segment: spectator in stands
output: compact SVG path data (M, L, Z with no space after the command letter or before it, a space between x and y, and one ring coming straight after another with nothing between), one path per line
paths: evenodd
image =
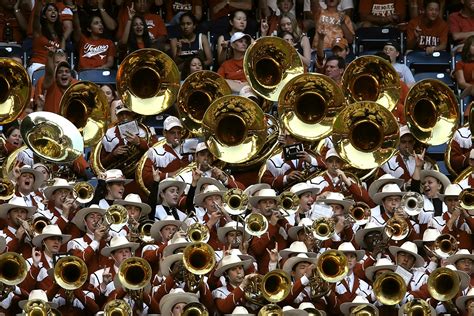
M74 41L78 44L79 56L79 69L109 69L113 67L116 53L115 45L112 41L103 37L104 30L102 18L99 16L91 16L89 17L87 30L88 36L84 36L82 33L78 14L74 13Z
M227 28L229 24L231 13L237 10L241 10L248 11L252 10L252 0L208 0L208 6L210 10L210 17L211 21L209 31L210 29L211 34L217 37L225 33ZM257 22L253 21L252 31L255 32L256 30L256 23Z
M205 66L210 66L213 62L212 54L209 42L207 36L201 33L196 33L196 18L190 13L186 12L181 15L180 20L180 36L177 38L170 38L171 56L181 70L186 58L195 55L201 55L203 58Z
M407 48L411 50L425 50L427 54L431 54L435 51L441 51L446 49L448 38L448 25L440 16L440 4L439 0L429 0L425 2L424 9L424 13L410 20L407 29Z
M0 40L4 42L14 42L21 43L25 34L27 30L27 21L25 18L20 5L23 1L18 1L0 0Z
M200 22L202 18L203 9L203 5L202 0L179 0L177 1L166 1L166 22L172 25L179 25L179 20L182 14L188 12L195 16L196 20Z
M458 12L451 13L448 20L449 28L456 45L453 49L453 51L460 52L466 40L469 36L474 35L474 2L469 0L463 0L463 8Z
M399 57L400 53L400 47L398 43L394 41L390 41L385 44L383 51L390 57L391 63L399 75L401 80L405 82L410 88L415 82L413 75L410 70L407 66L398 62L397 61Z
M126 23L122 37L119 42L122 49L124 53L123 57L139 49L152 47L152 41L149 33L147 30L147 26L146 21L143 16L137 15L135 10L133 8L133 3L132 6L127 8L128 10L129 18Z
M223 63L226 60L231 58L232 49L230 46L230 40L231 36L237 32L244 32L247 26L247 14L242 10L236 10L230 14L229 21L230 26L229 31L223 34L218 37L216 46L217 52L217 61L219 65Z
M344 38L335 38L333 41L331 46L332 46L331 50L333 54L333 55L341 57L345 59L345 61L348 55L349 55L350 49L347 40Z
M331 56L326 59L326 62L324 66L324 74L334 80L339 84L341 83L342 75L344 71L346 66L345 62L343 58L338 56Z
M461 97L465 97L474 95L474 91L473 87L474 81L474 35L467 37L461 53L461 60L456 63L455 68L455 77L458 84L459 88L463 90Z
M340 0L339 4L337 6L337 11L343 13L348 16L352 19L353 15L354 5L354 1L352 0ZM326 0L320 0L319 3L321 8L323 9L327 9L327 7L325 1Z
M0 154L2 157L6 157L12 152L21 146L23 142L20 133L18 120L3 126L2 135L0 135L4 137L4 142L0 141Z
M427 3L423 0L409 0L409 13L410 19L413 19L418 16L426 13L425 8L425 7ZM440 16L443 16L445 11L446 5L446 1L444 0L439 0L440 10ZM456 4L454 3L460 0L451 0L449 4ZM450 9L451 12L454 12L454 10Z
M113 40L113 33L117 27L117 23L110 5L106 5L104 0L86 0L82 2L82 6L77 1L78 6L79 18L83 27L88 25L88 20L90 16L99 16L102 18L104 29L104 37Z
M194 55L196 56L191 56L187 58L183 64L183 68L181 72L181 80L185 80L189 75L197 71L203 70L204 69L203 64L204 66L204 63L202 59L199 55Z
M276 0L276 6L272 5L273 3L269 0L259 1L259 5L263 16L261 20L261 27L260 25L261 36L276 35L279 25L281 14L285 14L290 12L294 15L294 5L293 0Z
M294 39L295 44L295 48L299 53L304 65L308 67L311 61L311 48L310 43L308 38L302 31L298 25L297 21L294 15L290 13L286 13L281 15L280 21L280 25L279 33L288 32L292 34Z
M225 61L218 70L219 75L226 79L234 93L239 93L241 89L245 86L247 82L243 69L243 60L245 52L250 44L251 40L250 35L241 32L237 32L231 37L230 42L233 52L233 58Z
M306 70L309 66L311 61L312 60L304 58L304 56L300 54L301 48L301 46L298 47L298 42L296 42L293 34L285 31L280 34L280 37L286 41L297 50L298 54L304 65Z
M406 4L405 0L365 0L360 2L359 9L360 21L361 19L360 27L394 26L405 21Z

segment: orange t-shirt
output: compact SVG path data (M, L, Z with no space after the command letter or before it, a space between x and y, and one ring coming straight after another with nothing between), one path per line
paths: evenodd
M63 95L66 89L63 89L57 85L56 80L54 79L53 83L46 91L44 110L45 111L53 112L54 113L59 114L60 110L60 102ZM78 81L72 77L71 84L71 85Z
M61 2L58 2L54 3L58 10L61 22L62 21L72 21L73 17L73 13L71 9ZM35 8L33 8L33 11L28 21L28 27L27 32L28 36L32 36L33 32L33 23ZM46 1L42 0L44 1L39 1L35 2L35 6L41 4L43 7L46 3Z
M340 21L340 12L330 12L327 10L322 10L319 19L319 27L327 32L324 38L324 49L331 49L333 41L337 38L344 38L344 33ZM355 35L352 22L349 16L345 15L344 23L352 34ZM319 37L317 31L314 37L312 46L317 48L318 39Z
M150 36L152 40L156 39L160 37L167 36L167 31L166 26L163 20L159 15L151 13L146 13L144 16L148 29ZM125 11L123 9L119 15L119 25L117 33L117 38L121 40L124 30L125 26L128 20L128 13Z
M416 46L410 49L423 49L427 47L436 46L440 45L440 43L447 43L448 37L448 25L443 19L439 18L435 21L432 26L429 26L424 23L424 16L418 16L409 21L407 28L407 36L408 42L415 40L415 30L418 26L421 30L421 34Z
M237 80L245 82L247 81L243 68L243 59L238 60L234 59L229 59L231 60L227 60L223 63L222 64L218 70L218 74L222 76L222 77L226 79Z
M115 57L116 51L115 45L111 40L102 38L96 40L83 36L81 36L79 47L79 69L91 69L100 67L106 64L109 56Z
M32 52L32 56L30 60L30 63L35 63L46 64L48 55L48 51L45 47L47 46L60 45L59 41L52 41L48 40L45 36L41 35L42 36L36 37L33 40Z
M399 16L399 22L405 21L405 16L406 4L405 0L366 0L360 1L359 8L359 12L361 17L371 14L377 16L389 16L395 14Z
M455 66L455 71L462 70L464 75L465 82L469 84L473 84L474 82L474 62L470 62L466 63L462 61L458 61Z

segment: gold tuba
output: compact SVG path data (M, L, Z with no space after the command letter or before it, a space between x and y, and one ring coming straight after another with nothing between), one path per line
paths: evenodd
M19 254L14 252L7 252L0 255L0 283L7 285L16 285L22 282L26 278L28 271L26 260Z
M204 304L196 302L193 302L186 304L183 309L182 316L207 316L210 314Z
M202 122L203 131L209 150L217 159L231 163L238 163L250 160L253 157L260 151L265 144L267 133L267 126L264 120L264 114L260 107L254 102L244 97L236 96L224 96L214 101L207 110L204 115Z
M427 283L430 296L439 301L450 301L456 296L459 291L460 287L460 278L456 272L448 268L444 267L441 267L436 269L429 275Z
M179 89L180 80L180 76L178 68L174 61L165 53L156 49L150 48L144 48L136 51L130 54L123 60L118 69L117 76L117 93L122 100L124 105L136 113L143 115L155 115L163 112L169 108L174 102Z
M283 126L289 133L299 139L307 141L315 141L323 138L327 136L331 133L334 121L337 115L345 105L344 98L342 91L338 84L333 80L325 75L313 73L305 73L297 76L290 80L284 87L279 95L278 110L279 116Z
M55 163L67 163L73 161L83 154L84 148L84 142L80 133L77 129L70 121L59 115L49 112L34 112L25 117L21 123L20 128L21 135L24 142L33 152L37 156L47 161Z
M1 178L0 181L0 201L7 201L11 199L15 194L15 189L14 185L11 180L10 180L7 178Z
M457 252L458 248L458 242L455 237L449 234L443 234L439 236L438 236L435 241L433 247L433 252L440 258L446 259L453 255Z
M292 287L291 277L283 270L277 269L267 273L263 278L261 285L261 289L263 297L268 301L272 303L280 302L284 300L288 295Z
M259 213L251 213L245 217L244 224L246 233L252 236L259 237L266 233L268 229L268 221L265 216Z
M248 205L248 195L244 193L241 189L235 188L231 188L224 193L223 200L223 207L226 212L231 215L241 215L245 213L247 209Z
M321 217L314 220L312 225L312 229L314 233L315 238L322 241L327 240L331 238L335 231L335 224L334 220L330 218Z
M412 216L416 216L420 214L423 210L424 206L424 201L423 197L420 193L414 192L409 192L405 194L404 194L401 200L400 206L408 215Z
M84 81L79 81L69 86L62 96L60 103L60 114L65 118L72 122L82 134L85 146L89 147L94 145L101 141L107 129L108 119L110 110L106 95L98 85L92 82Z
M206 70L204 70L195 72L188 76L180 87L176 103L179 116L185 128L191 132L194 136L200 136L203 134L202 127L202 120L205 112L213 101L223 96L232 94L232 91L225 79L215 72Z
M345 278L349 271L347 262L347 258L344 253L338 250L327 250L319 256L317 260L316 267L317 271L322 279L330 283L335 283Z
M300 201L299 197L295 194L289 191L285 191L280 194L277 199L277 205L279 212L281 212L283 216L289 216L296 213L298 210Z
M206 243L209 241L210 235L209 229L207 225L206 224L198 223L193 223L192 225L188 226L186 233L186 235L187 239L191 242L201 242Z
M385 226L384 229L385 234L391 239L396 240L403 240L409 235L410 231L407 223L404 218L392 217L387 221Z
M354 219L355 223L360 226L366 224L370 221L371 217L371 208L366 203L362 202L356 202L350 207L349 212L350 217Z
M32 316L49 316L51 312L51 309L48 303L40 299L36 299L34 300L28 300L24 306L23 307L24 314L21 315Z
M424 300L422 299L416 298L406 303L401 307L403 315L412 316L434 316L432 314L430 305Z
M152 270L150 265L145 259L138 257L132 257L127 259L122 262L119 268L118 276L119 280L122 285L126 290L133 291L140 290L146 287L150 283L152 276Z
M104 316L128 316L132 315L132 311L131 307L127 302L122 299L115 299L105 304L104 309Z
M346 97L348 103L364 101L374 101L390 111L394 109L400 98L400 78L397 72L389 62L383 58L376 56L360 56L349 64L344 71L342 78L342 82L343 92Z
M462 190L459 196L460 203L460 207L461 207L467 210L474 210L474 188L466 188Z
M85 182L78 182L74 184L73 189L74 193L76 196L76 201L82 204L90 203L89 202L93 200L95 188L89 183L84 181Z
M350 105L342 110L337 117L334 124L332 139L336 150L342 159L346 161L352 166L359 169L370 169L378 167L387 161L394 155L399 143L399 129L397 121L391 112L382 106L374 102L359 102Z
M290 80L297 75L304 72L303 64L296 50L291 45L281 38L272 36L270 37L262 37L253 42L247 49L243 61L245 75L249 84L255 92L264 98L274 101L278 101L278 98L282 89L286 84Z
M20 63L10 58L0 58L0 125L4 125L15 121L29 103L30 101L31 91L32 87L30 78L25 68Z
M394 305L399 303L404 297L407 291L407 287L404 280L401 276L396 273L392 272L386 272L381 275L377 277L373 285L373 290L376 297L382 304L387 305Z
M183 255L183 263L185 268L190 272L196 275L204 275L210 272L214 267L216 263L215 254L213 248L206 243L202 242L196 242L184 248Z
M88 274L88 269L85 263L81 258L74 256L66 256L68 257L63 257L57 261L54 267L54 279L57 284L62 288L66 290L74 290L82 287L87 280Z
M419 141L427 145L433 146L442 144L448 142L451 137L457 129L460 114L457 101L453 91L446 85L439 80L431 79L426 79L416 83L410 90L406 98L405 105L405 117L409 128L413 136Z

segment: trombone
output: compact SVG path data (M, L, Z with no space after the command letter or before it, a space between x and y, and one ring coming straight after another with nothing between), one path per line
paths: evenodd
M410 230L407 223L403 218L393 217L386 222L386 227L385 225L384 231L389 238L395 240L402 240L406 238L409 234Z
M113 204L108 208L103 216L102 224L105 224L106 229L109 229L111 225L123 225L127 224L129 220L128 216L128 212L126 208L124 206L116 204Z
M287 272L281 269L277 269L267 273L263 278L261 284L261 288L262 296L268 301L272 303L280 302L284 300L288 295L292 287L291 279Z
M215 253L212 247L206 243L202 242L196 242L184 248L183 255L183 263L186 270L196 275L204 275L210 272L214 267L216 263Z
M429 275L427 283L430 296L439 301L446 302L450 301L456 296L459 291L460 287L460 278L456 272L448 268L442 267L436 269Z
M209 316L209 313L207 309L204 304L196 302L192 302L187 304L186 304L183 309L182 316Z
M433 247L433 253L440 258L446 259L456 253L458 249L458 243L457 239L453 236L449 234L443 234L439 236L438 236L435 241Z
M129 291L138 291L146 287L150 283L152 276L152 270L150 265L145 259L137 257L132 257L127 259L122 262L119 268L118 277L120 282L125 289Z
M0 201L7 201L11 199L14 195L15 194L15 190L13 182L7 178L4 178L0 179Z
M416 216L420 214L423 210L424 206L424 201L423 197L420 193L414 192L409 192L402 196L400 207L409 215L412 216Z
M81 288L87 280L88 274L88 269L85 263L81 258L74 256L66 256L68 257L63 257L57 261L54 267L54 279L57 284L62 288L66 290L72 291L76 289Z
M94 187L89 183L85 181L81 182L77 182L73 187L73 192L75 197L75 201L80 202L78 203L84 204L88 203L93 200L94 194Z
M224 194L223 199L223 208L228 214L233 215L242 215L246 212L248 204L248 195L244 193L241 189L235 188L227 190Z
M312 229L314 233L315 238L319 240L324 241L329 239L334 235L335 231L335 223L333 219L331 218L320 217L320 218L315 219L312 225Z
M210 235L209 229L207 225L206 224L198 223L194 223L188 227L186 232L186 236L189 241L194 242L201 242L206 243L209 241Z
M298 210L300 201L298 196L295 194L289 191L285 191L278 196L277 201L277 205L278 209L283 215L284 216L289 216L295 214Z
M474 210L474 189L472 188L467 188L462 190L459 196L460 204L460 205L463 209L470 210Z
M12 286L19 284L24 281L26 277L28 272L28 268L25 260L20 254L13 252L6 252L0 256L0 283L7 285Z
M244 220L245 230L246 233L252 236L259 237L266 233L268 229L269 226L268 221L262 214L258 213L250 213L252 214L247 215Z
M357 203L353 204L349 210L349 216L354 220L357 225L361 226L366 224L370 221L371 217L371 209L366 203L362 202L355 202Z
M425 300L416 298L411 301L406 303L401 307L404 316L405 315L413 315L428 316L432 315L430 306Z

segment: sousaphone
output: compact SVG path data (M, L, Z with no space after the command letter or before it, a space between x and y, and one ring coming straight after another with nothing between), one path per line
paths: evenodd
M325 75L313 73L307 73L298 75L289 81L283 88L280 94L278 102L278 111L280 120L287 131L297 138L306 141L315 141L323 138L327 136L331 133L334 121L337 115L345 105L342 90L335 81Z
M16 120L17 118L23 111L30 101L31 91L31 81L25 68L21 64L10 58L0 58L0 125L7 124Z
M274 101L277 101L281 91L288 81L297 75L304 72L303 64L295 48L281 38L270 36L260 38L255 41L248 47L244 57L244 72L249 84L255 92L264 98Z
M439 80L431 79L426 79L416 83L410 90L405 101L405 117L409 128L413 136L422 143L432 146L439 145L447 142L458 128L459 114L458 103L452 90L446 85Z
M236 163L248 161L261 150L265 143L267 135L267 125L264 119L264 114L261 108L254 102L244 97L229 95L231 96L224 96L214 101L207 110L204 115L202 122L203 131L209 151L218 159L230 163Z
M233 92L225 79L215 72L205 70L201 70L193 73L186 78L178 92L177 103L176 101L179 116L185 128L190 131L193 135L200 136L202 135L202 130L201 126L204 113L213 101L225 95L229 95Z
M134 112L143 115L153 115L161 113L168 109L174 102L179 89L180 80L180 76L178 68L174 61L165 53L156 49L149 48L145 48L136 51L128 55L122 62L119 67L117 74L117 91L125 106Z
M106 131L109 112L109 106L106 95L98 85L92 82L84 81L80 81L71 85L64 93L60 103L60 111L61 115L73 123L83 135L84 145L87 147L97 144L102 138Z
M342 77L342 85L344 94L348 103L363 101L372 101L381 105L391 111L394 109L400 98L400 91L401 87L399 75L388 61L383 58L376 56L369 55L359 57L350 63L346 68Z
M348 106L340 112L335 121L333 131L332 139L336 150L342 159L346 161L352 166L359 169L370 169L380 166L393 156L399 144L399 128L396 119L390 111L381 105L374 102L358 102Z

